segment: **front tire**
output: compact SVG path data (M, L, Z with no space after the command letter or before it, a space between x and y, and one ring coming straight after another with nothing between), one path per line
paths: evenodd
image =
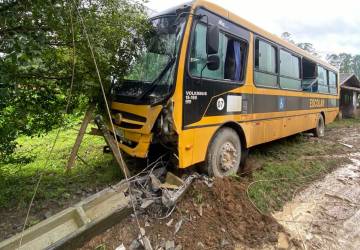
M323 115L320 114L318 119L316 128L312 131L315 137L323 137L325 134L325 123Z
M217 132L208 149L207 158L206 157L205 167L209 175L209 176L222 178L229 175L236 174L239 170L240 166L240 162L242 158L242 151L240 139L236 131L230 128L222 128Z

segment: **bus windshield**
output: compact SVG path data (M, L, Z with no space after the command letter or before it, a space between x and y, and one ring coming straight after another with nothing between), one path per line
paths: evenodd
M139 57L132 62L131 69L129 75L124 79L141 81L146 82L150 82L154 81L170 59L174 54L175 40L176 38L174 21L175 21L173 16L168 17L164 17L152 20L153 29L150 33L146 38L146 43L143 47Z
M168 93L173 83L173 80L175 60L177 56L182 35L184 30L185 22L184 18L179 18L175 15L164 15L150 20L152 27L151 31L145 36L144 43L140 48L139 55L130 64L130 68L128 74L121 83L113 85L113 94L117 96L136 97L140 99L146 96L163 96Z

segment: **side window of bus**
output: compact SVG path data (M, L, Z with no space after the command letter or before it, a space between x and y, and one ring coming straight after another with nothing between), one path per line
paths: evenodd
M211 79L222 80L227 79L225 80L239 81L243 80L244 72L245 54L247 46L245 42L240 41L227 36L224 33L220 32L219 41L219 48L218 55L220 59L220 65L219 70L211 71L206 68L203 70L202 77ZM190 54L190 72L192 76L200 77L203 68L207 61L206 46L206 35L207 29L205 24L198 23L195 29L194 39L192 43Z
M302 87L303 91L310 92L318 92L317 77L317 64L305 58L303 58L302 61L302 74L303 78L302 83Z
M330 71L329 72L329 83L330 93L333 94L337 94L337 77L335 73Z
M270 87L278 87L277 80L277 49L270 44L262 40L256 39L255 44L255 74L254 72L255 81L258 85Z
M280 84L281 88L288 89L297 90L301 90L302 88L301 84L300 69L300 61L299 57L295 56L288 52L283 50L280 50Z
M327 70L324 68L320 66L319 65L317 69L318 71L318 92L323 93L329 93L329 88L328 81Z

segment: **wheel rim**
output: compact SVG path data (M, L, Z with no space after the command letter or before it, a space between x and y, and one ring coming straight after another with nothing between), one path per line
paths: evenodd
M319 134L320 136L324 136L325 132L325 128L324 124L323 119L320 118L319 121Z
M220 149L220 161L219 168L220 172L225 173L231 172L232 170L236 169L237 160L238 154L237 150L233 143L228 141L223 144Z

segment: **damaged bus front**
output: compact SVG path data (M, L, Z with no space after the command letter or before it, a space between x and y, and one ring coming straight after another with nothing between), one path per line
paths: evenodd
M181 44L184 36L185 27L188 20L190 7L182 6L161 14L149 20L152 27L150 32L146 35L144 44L141 49L140 54L142 54L131 63L129 72L125 79L120 80L115 80L112 86L111 91L112 104L111 105L112 119L114 124L119 146L122 150L133 157L147 158L150 144L154 143L158 143L170 148L176 153L177 149L177 135L173 118L173 112L174 100L171 98L175 90L175 82Z

